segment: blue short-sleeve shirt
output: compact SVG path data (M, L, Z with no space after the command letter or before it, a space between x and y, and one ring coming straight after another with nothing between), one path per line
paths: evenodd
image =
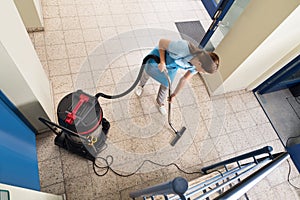
M196 74L197 72L195 66L191 65L189 62L193 57L190 52L189 48L188 41L184 40L181 40L177 41L171 41L168 46L166 50L166 66L168 70L168 74L172 82L174 79L178 69L180 68L185 70L189 70L192 74ZM158 69L157 64L154 60L147 62L151 65L145 66L146 73L162 84L166 86L168 86L167 80L164 74ZM159 56L158 46L152 50L150 54L153 54Z
M190 52L189 48L188 41L184 40L180 40L178 41L172 41L170 42L168 47L167 50L171 58L172 57L174 59L176 64L181 68L185 70L189 70L192 74L196 74L197 72L195 66L191 65L189 62L193 57Z

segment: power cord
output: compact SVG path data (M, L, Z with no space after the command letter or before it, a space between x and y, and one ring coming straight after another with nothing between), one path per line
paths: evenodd
M287 179L289 184L293 187L299 190L300 190L300 188L291 183L290 179L291 169L291 165L288 159L287 162L289 166L288 175L288 179Z
M97 157L97 159L103 160L104 164L103 166L99 166L96 162L96 159L93 163L93 169L96 175L99 176L103 176L107 174L109 170L113 172L115 174L121 177L128 177L133 175L137 173L144 165L147 162L157 166L164 167L175 166L179 171L189 175L194 174L203 174L203 173L199 171L193 172L188 172L180 168L177 164L173 163L172 163L165 165L151 161L152 160L144 160L136 170L128 174L122 174L113 169L111 166L113 163L113 157L110 155L105 158L101 157ZM104 172L100 174L98 173L96 168L101 169L104 171ZM221 173L220 171L219 173Z
M300 104L300 101L299 96L297 97L295 97L295 101L299 104Z
M296 189L300 189L300 188L291 183L290 179L291 171L291 165L288 159L287 161L289 168L288 173L287 180L290 185ZM286 142L285 147L287 147L289 140L292 139L299 138L300 136L300 135L297 136L289 137Z

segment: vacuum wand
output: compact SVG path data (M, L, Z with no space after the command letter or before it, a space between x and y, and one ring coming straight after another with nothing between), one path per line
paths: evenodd
M148 54L143 60L143 62L136 80L130 88L120 94L114 95L109 95L102 93L98 93L94 96L97 98L101 97L109 99L114 99L122 97L128 94L136 87L142 76L145 66L146 63L151 59L153 59L157 64L160 63L160 58L157 56L152 54ZM173 131L175 132L176 136L171 142L171 145L174 146L181 137L186 129L185 127L182 127L180 131L177 131L173 126L171 122L171 104L169 101L168 114L168 122ZM168 81L169 89L169 99L171 95L171 81L168 75L167 70L164 71L166 77Z
M169 98L168 105L168 122L170 126L175 133L176 135L174 139L170 142L171 146L174 146L178 141L181 137L185 131L186 129L186 127L182 127L179 131L173 127L173 125L171 121L171 103ZM171 81L169 76L168 75L167 68L166 70L165 68L164 73L168 81L168 86L169 90L168 92L169 94L168 95L170 99L171 95Z

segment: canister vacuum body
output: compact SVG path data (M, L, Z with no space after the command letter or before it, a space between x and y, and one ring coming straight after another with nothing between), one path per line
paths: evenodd
M79 155L92 161L94 161L98 154L102 149L104 145L106 140L106 136L110 127L110 123L103 117L103 112L98 101L96 97L85 93L81 89L67 95L60 101L58 105L57 112L58 121L59 125L41 118L39 119L56 133L55 144L69 151Z

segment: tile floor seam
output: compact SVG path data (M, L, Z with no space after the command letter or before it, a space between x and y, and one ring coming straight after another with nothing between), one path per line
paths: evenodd
M119 28L115 23L107 25L111 25L104 28L98 22L98 18L104 16L108 16L113 18L113 16L122 14L118 8L114 9L112 13L111 9L112 3L108 5L109 10L104 13L98 13L96 9L98 7L94 5L101 6L97 2L91 1L85 2L87 1L69 1L70 5L76 8L76 16L73 17L78 19L81 33L85 29L92 29L90 28L84 28L90 25L87 24L83 26L81 19L86 19L90 16L86 16L85 11L80 8L80 6L86 4L90 6L93 6L92 10L93 10L92 15L95 19L97 28L96 28L99 32L101 38L101 42L105 41L109 37L107 36L112 36L111 33L118 35L120 30L125 28ZM178 20L173 19L166 22L159 21L158 24L149 24L149 22L145 20L145 17L142 12L141 4L144 2L139 2L138 6L140 10L134 11L126 12L125 16L127 17L129 25L130 30L129 31L134 29L137 27L142 27L139 25L142 21L144 25L149 28L155 27L159 25L158 28L165 24L164 28L171 27L170 24L174 28L173 22ZM52 14L51 12L47 18L45 19L47 27L44 32L51 31L59 31L64 32L65 27L59 27L63 25L63 19L66 18L62 12L60 9L61 1L55 3L58 5L46 5L48 1L44 0L44 6L51 7L49 6L54 6L58 7L59 19L56 15L57 11L54 10ZM244 109L240 110L233 109L231 104L228 102L229 105L232 110L232 113L224 114L226 115L230 114L235 115L240 112L247 111L247 113L249 109L246 105L245 99L241 98L243 94L247 94L243 91L241 92L233 92L226 95L225 94L223 98L239 99L243 103L245 107ZM72 84L71 91L75 86L74 80L72 76L78 73L72 73L71 64L72 59L77 59L78 55L72 55L76 57L71 58L70 53L70 49L67 48L66 40L64 35L64 41L65 49L67 56L66 60L68 60L68 65L70 73L72 80ZM176 3L182 3L182 5L187 5L182 2L178 1L172 1L172 8L163 8L168 10L165 12L179 19L185 19L187 16L185 15L179 15L175 13L178 6ZM50 77L49 64L50 59L52 62L53 57L49 58L47 51L46 46L52 46L48 44L42 45L34 40L33 43L37 47L44 48L45 60L46 61L42 61L47 64L48 68L48 73ZM239 129L229 133L225 130L223 136L229 138L227 139L232 143L237 140L231 141L234 139L231 136L240 131L244 132L248 128L239 127ZM135 16L142 16L143 20L139 23L131 21L128 16L131 18ZM212 138L210 135L205 140L201 139L197 144L202 144L201 142L209 140L213 145L214 143L213 138L221 137L218 135ZM88 42L84 39L82 47L84 47L86 55L83 56L85 57L89 55L88 46L87 48ZM56 93L54 90L53 101L55 102L59 101L55 97L64 95L67 91ZM193 8L187 8L187 10L192 10L196 12L189 16L196 16L192 18L200 15L200 11ZM47 24L52 23L60 20L60 25L53 27L53 23L50 29ZM153 8L153 12L156 16L160 8L157 7L157 3ZM216 159L220 160L220 152L217 151L211 154L217 153L216 158L211 158L214 162ZM122 191L126 191L127 189L136 187L137 185L133 186L135 187L130 187L122 190L118 192L118 193L122 199L125 198L121 196L123 194ZM207 121L206 117L201 114L200 117L202 122ZM169 176L170 174L166 171L162 170L163 176ZM234 154L235 153L241 151L241 149L237 150L236 145L232 145L235 150ZM94 174L90 170L84 175L88 175L92 176ZM204 22L207 17L208 16L198 17ZM129 65L132 60L128 60L125 56L126 64ZM66 186L65 179L64 182L64 191L68 192ZM278 139L273 139L275 140L269 141L273 143L278 143ZM198 148L195 143L193 143L196 147L197 151L201 150L201 145ZM250 150L254 147L250 146L247 146L246 150ZM97 187L92 180L91 182L92 187ZM93 77L93 85L97 87L97 83L96 85L95 80ZM196 165L190 166L187 168L192 168L199 165L197 163ZM146 115L142 114L135 117L137 118L141 117ZM160 151L159 147L155 147L155 151ZM63 159L61 154L61 150L59 150L59 156ZM161 179L155 177L153 180L157 181ZM152 5L157 2L151 1L149 3ZM198 104L196 108L201 108L202 105ZM182 106L178 105L179 110L182 110ZM133 38L136 40L139 38L135 35ZM250 114L248 114L248 117L255 118ZM200 164L201 166L204 162L199 158L201 162ZM62 167L64 164L62 160L60 160ZM121 121L125 119L121 118L116 121ZM268 124L270 122L263 122L262 124ZM239 123L240 123L237 118L233 118ZM115 80L113 80L113 84L117 84ZM105 48L104 50L104 54L107 55ZM178 158L178 162L182 162L179 160L183 157ZM78 9L80 9L80 16L78 13ZM205 10L201 10L202 15ZM148 97L153 96L152 94L149 94ZM210 99L206 102L211 102L212 100ZM156 36L150 36L156 39ZM260 108L259 104L258 106L254 108ZM46 36L43 35L44 41ZM102 197L99 193L97 196ZM199 101L203 101L202 97ZM88 164L88 168L92 166ZM261 124L256 124L257 126L261 125ZM124 1L122 4L126 4L127 5ZM205 9L202 6L201 9ZM141 52L140 55L144 55ZM206 161L209 158L205 158ZM172 175L177 173L171 173ZM53 82L50 86L52 87ZM150 16L149 14L145 16ZM110 102L106 104L111 104ZM55 110L56 105L54 105ZM66 1L63 3L67 3ZM47 10L51 10L50 8ZM75 40L75 42L79 42ZM208 131L210 130L206 130L206 132ZM193 3L196 4L196 2ZM165 25L168 24L168 26ZM242 149L245 150L245 148ZM70 178L67 179L70 180ZM53 56L56 57L58 56ZM205 102L200 102L203 103ZM63 166L62 169L63 171ZM82 177L84 176L79 176Z

